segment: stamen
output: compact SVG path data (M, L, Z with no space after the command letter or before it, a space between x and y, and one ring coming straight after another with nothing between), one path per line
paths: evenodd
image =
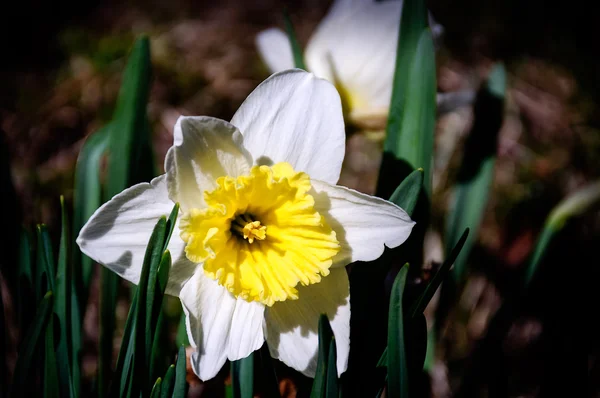
M251 244L253 243L255 239L260 240L266 239L266 226L261 225L261 222L252 220L252 217L246 213L236 216L231 224L231 229L236 232L245 239Z

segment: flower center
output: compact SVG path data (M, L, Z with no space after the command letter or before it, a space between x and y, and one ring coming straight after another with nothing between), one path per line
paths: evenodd
M307 285L320 282L322 276L328 276L333 257L341 250L336 234L314 208L314 197L308 193L311 189L310 179L307 174L294 171L289 163L279 163L272 166L253 166L249 175L237 177L221 177L217 179L217 188L203 193L207 207L202 209L193 208L184 213L180 222L181 238L186 242L185 253L192 262L203 263L204 272L226 288L236 297L249 301L258 301L270 306L279 301L298 298L297 284Z
M249 243L253 243L255 239L260 240L265 240L266 236L266 226L262 226L260 221L252 221L252 216L246 214L242 214L235 217L231 225L231 231L237 233L245 239L247 239Z

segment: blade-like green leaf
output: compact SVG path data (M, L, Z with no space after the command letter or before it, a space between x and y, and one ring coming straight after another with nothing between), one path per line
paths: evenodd
M175 365L170 365L166 373L161 386L161 398L171 398L173 392L175 380Z
M124 395L126 384L133 359L134 347L133 342L135 338L134 334L135 332L137 301L137 290L132 300L127 319L125 325L119 353L115 370L115 374L116 376L110 387L109 396L113 397L122 396Z
M172 235L180 209L179 203L175 203L175 204L167 220L167 223L166 228L167 232L163 248L163 251L167 250L167 247Z
M405 264L400 270L397 275L394 282L391 293L389 309L388 328L388 385L387 393L390 398L407 398L409 390L408 370L406 360L406 349L404 325L404 313L402 300L408 272L408 264Z
M73 214L73 231L74 239L85 223L102 203L102 189L100 172L101 160L108 147L110 124L92 134L86 139L78 156L75 172ZM86 306L93 267L93 261L78 249L73 251L73 258L72 263L76 289L83 310Z
M337 355L335 337L332 337L329 348L328 359L327 379L326 386L326 398L339 398L340 391L339 387L339 383L337 367Z
M50 318L47 324L45 332L45 341L44 370L44 397L51 398L57 398L60 396L59 389L59 379L57 369L57 358L55 353L54 324L54 316L50 315Z
M389 200L403 209L411 216L417 204L421 190L423 186L423 169L419 168L407 176L396 189Z
M185 346L180 346L177 358L176 365L175 383L173 393L173 398L185 398L187 395L186 367L186 357Z
M124 73L110 132L108 167L108 178L105 199L110 198L120 192L131 184L139 181L136 175L142 165L137 162L141 159L140 151L149 150L149 138L147 134L147 115L146 110L148 99L151 75L150 50L149 41L146 36L137 40L133 47ZM151 173L143 177L152 178Z
M569 195L556 205L548 217L545 223L542 231L536 242L535 248L528 262L524 277L523 286L527 287L532 279L549 245L557 233L561 231L567 221L571 218L582 214L597 205L600 201L600 180L588 184L580 188Z
M310 396L312 398L320 398L325 397L327 386L327 377L329 349L333 336L333 332L328 318L326 314L321 314L319 319L318 334L319 338L317 367Z
M108 268L102 266L100 277L101 292L100 295L100 328L98 366L98 393L99 397L105 397L111 376L111 369L113 349L113 338L116 325L115 320L115 315L119 281L119 277Z
M71 323L71 292L72 282L71 277L72 273L69 261L69 246L70 238L66 210L63 196L60 197L61 207L62 225L56 275L54 308L60 328L60 334L58 337L58 345L56 348L56 357L61 365L58 370L61 395L66 396L72 395L71 363L71 354L73 351L71 333L72 324Z
M37 225L37 244L36 267L36 301L40 301L46 291L50 290L54 291L55 279L54 281L55 274L54 259L51 240L47 227L43 224Z
M132 184L152 178L154 174L149 126L146 110L148 100L151 72L149 42L147 37L143 37L134 44L125 69L114 115L109 132L107 185L103 195L106 201ZM116 297L120 278L107 268L102 268L101 318L99 380L98 379L99 395L104 396L109 376L112 353L112 343L115 326L114 316L116 307ZM132 375L137 385L147 387L146 381ZM145 296L137 302L146 305ZM143 318L145 323L145 313Z
M25 391L28 391L30 384L31 370L33 357L39 344L42 333L44 333L52 312L54 298L52 292L48 291L42 300L36 312L31 325L19 347L18 355L14 373L12 386L11 395L16 397L25 396Z
M450 254L443 263L429 283L423 292L411 307L410 313L413 318L423 313L429 302L449 272L452 265L460 253L466 241L469 234L469 229L466 228L459 240L455 245Z
M231 362L231 378L233 394L233 398L253 398L254 394L254 353L251 353L248 357Z
M403 3L399 27L397 53L392 94L386 131L385 152L390 154L395 158L405 161L414 169L420 167L424 168L424 190L430 195L431 189L433 138L436 116L436 76L435 53L431 32L427 29L428 16L425 2L418 0L410 0ZM393 170L382 170L381 175L389 174ZM392 172L398 173L399 169Z
M419 39L414 59L409 70L410 77L406 85L405 98L411 99L404 102L401 115L400 124L395 128L397 122L389 122L385 150L394 154L397 158L405 160L414 168L422 167L424 171L424 187L429 197L431 193L434 134L436 118L436 77L435 54L433 41L430 30L424 30ZM389 118L393 120L396 116L390 112Z
M487 83L479 93L474 108L474 121L473 126L465 144L463 160L458 176L453 201L449 210L445 240L447 242L446 253L450 252L452 243L456 241L465 228L469 228L471 232L471 239L467 240L463 249L455 261L453 275L456 284L460 283L464 278L467 260L476 238L487 203L487 199L494 175L494 170L497 147L497 138L502 124L504 109L504 97L506 82L506 73L502 64L498 64L491 73Z
M148 387L148 368L150 364L151 351L153 340L153 330L147 330L149 323L148 319L152 316L152 307L148 307L148 292L153 289L149 289L149 283L153 283L153 288L156 283L156 274L162 258L164 241L166 234L166 219L163 215L158 221L149 240L144 257L140 278L136 293L137 299L135 338L134 342L135 346L135 358L133 364L132 380L133 384L132 393L137 394L142 390Z
M180 319L177 331L176 338L176 344L179 346L183 345L184 346L188 346L190 345L188 337L186 328L185 315L182 310L181 312Z
M154 384L150 395L151 398L157 398L162 396L162 380L159 376Z
M165 338L164 334L166 326L164 320L163 301L169 273L171 266L171 258L170 253L167 249L164 253L160 263L155 284L154 295L152 310L152 321L151 326L154 330L150 364L150 376L152 380L156 375L160 374L164 371L165 361Z
M304 62L303 53L302 49L299 43L290 17L288 12L284 9L283 15L284 17L285 29L289 39L291 47L294 60L294 66L300 69L307 70Z

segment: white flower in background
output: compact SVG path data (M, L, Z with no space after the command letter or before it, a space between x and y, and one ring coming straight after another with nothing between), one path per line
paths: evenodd
M396 247L407 239L414 224L405 211L390 202L336 185L344 156L345 136L340 97L332 84L302 70L289 70L272 76L256 88L241 106L231 122L209 117L181 117L174 127L174 143L167 153L164 174L147 183L138 184L117 195L95 212L79 235L77 242L84 253L133 283L139 282L145 248L157 219L169 214L175 202L180 204L181 212L169 245L173 260L166 293L180 297L185 314L188 337L196 350L191 359L193 370L203 381L214 377L226 361L244 358L267 341L271 355L308 376L314 376L318 343L318 320L321 313L327 314L336 338L339 373L346 370L349 350L349 281L344 266L351 262L374 260L382 254L384 247Z
M341 94L348 121L365 127L384 126L386 121L392 92L402 1L388 0L383 1L365 0L336 0L328 13L320 23L308 42L304 56L307 69L311 72L334 83ZM291 45L287 34L275 27L258 33L256 42L260 55L272 73L294 67ZM429 23L435 40L440 38L443 28L430 17Z

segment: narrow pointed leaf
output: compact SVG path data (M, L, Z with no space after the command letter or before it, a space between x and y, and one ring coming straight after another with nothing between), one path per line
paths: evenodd
M284 16L285 29L289 39L292 51L294 62L295 67L300 69L307 70L304 62L303 53L302 49L298 41L291 19L287 10L284 10L283 16Z
M152 398L156 398L161 397L162 391L162 379L160 378L158 378L155 383L151 391L150 397Z
M410 313L413 318L423 313L424 310L435 293L448 274L452 265L460 253L466 241L469 234L469 229L466 228L458 242L455 245L450 254L446 259L428 284L423 292L415 302L411 308Z
M433 138L436 114L436 76L435 53L432 36L427 26L428 16L425 2L418 0L408 0L403 3L398 34L399 36L392 94L386 131L385 152L390 154L395 158L407 162L413 169L421 167L424 169L424 183L425 191L430 195L431 187ZM390 173L392 170L382 170L383 173ZM398 173L399 169L392 172Z
M179 346L188 346L190 345L186 329L185 319L185 315L182 310L181 312L180 319L177 331L176 338L176 344Z
M326 386L326 398L339 398L339 384L337 366L337 355L335 337L332 337L329 348L328 359L327 379Z
M120 348L117 360L117 364L115 370L115 378L112 383L110 389L109 396L114 397L124 395L124 387L132 361L133 353L133 346L135 321L136 319L135 314L137 306L137 291L132 300L124 329Z
M148 319L152 316L152 309L148 304L149 283L156 284L156 275L162 256L162 250L166 233L166 217L161 217L158 221L151 235L145 254L139 282L136 293L137 299L135 338L134 342L135 346L135 357L132 376L134 384L132 391L136 395L143 389L147 389L148 369L150 364L150 360L153 337L153 330L147 330L149 323Z
M137 182L148 181L154 176L154 168L149 126L146 109L148 100L151 72L149 42L147 36L135 41L125 69L115 111L109 130L107 185L103 195L105 201ZM107 268L102 267L102 274L100 351L99 378L98 383L100 396L104 396L111 369L112 346L115 324L116 297L120 281L119 277ZM137 375L133 378L141 386L146 387L145 379L139 379ZM146 305L145 297L140 298L138 304Z
M185 398L187 395L186 367L186 354L184 346L180 346L177 358L176 364L175 379L175 383L173 393L173 398Z
M393 285L390 299L388 325L388 388L387 393L390 398L408 398L409 388L408 369L406 359L406 349L403 305L402 300L408 272L408 264L405 264L400 270L397 275Z
M71 269L69 261L69 247L70 237L68 227L68 223L64 200L63 196L60 197L61 205L62 225L57 266L56 279L56 291L55 295L54 308L60 328L60 334L58 337L58 345L56 348L56 358L61 365L58 370L61 395L69 397L72 393L71 364L71 354L73 350L72 344L71 329L72 325L71 320L71 289L72 285L71 276Z
M253 398L254 394L254 353L251 353L248 357L231 362L231 376L233 395L234 398Z
M19 350L13 378L12 389L12 396L24 396L23 392L28 390L30 382L33 356L40 342L42 334L44 334L52 312L54 298L52 292L48 291L41 301L33 319L32 323L19 347Z
M473 126L465 144L463 160L458 175L453 201L450 207L445 240L447 242L446 253L450 252L452 243L456 241L465 228L469 228L472 236L466 242L454 265L453 277L456 283L460 283L464 278L467 260L476 239L485 209L490 188L493 180L498 136L503 120L505 87L506 89L506 73L502 64L498 64L493 70L486 84L478 94L474 108L474 121Z
M43 224L39 224L37 227L37 243L36 266L36 282L36 301L40 301L45 292L49 290L53 291L55 270L51 239L47 227Z
M421 190L423 186L423 177L424 175L422 167L413 171L404 179L391 196L389 200L403 209L411 216L417 204Z
M102 203L101 160L108 148L110 124L92 134L86 139L78 156L75 173L73 213L73 237L76 237L85 223ZM73 251L73 265L74 281L81 308L85 309L88 297L93 268L93 261L77 249Z
M571 218L582 214L600 204L600 179L582 187L570 194L559 203L554 208L547 218L542 231L536 242L534 250L529 260L525 273L523 286L527 287L531 281L549 245L553 239L563 228L567 221Z
M318 335L319 339L317 368L316 370L310 397L313 398L318 398L325 397L327 385L327 377L329 349L333 337L333 333L327 315L321 314L319 320Z
M171 398L173 392L175 380L175 365L170 365L161 384L161 398Z

